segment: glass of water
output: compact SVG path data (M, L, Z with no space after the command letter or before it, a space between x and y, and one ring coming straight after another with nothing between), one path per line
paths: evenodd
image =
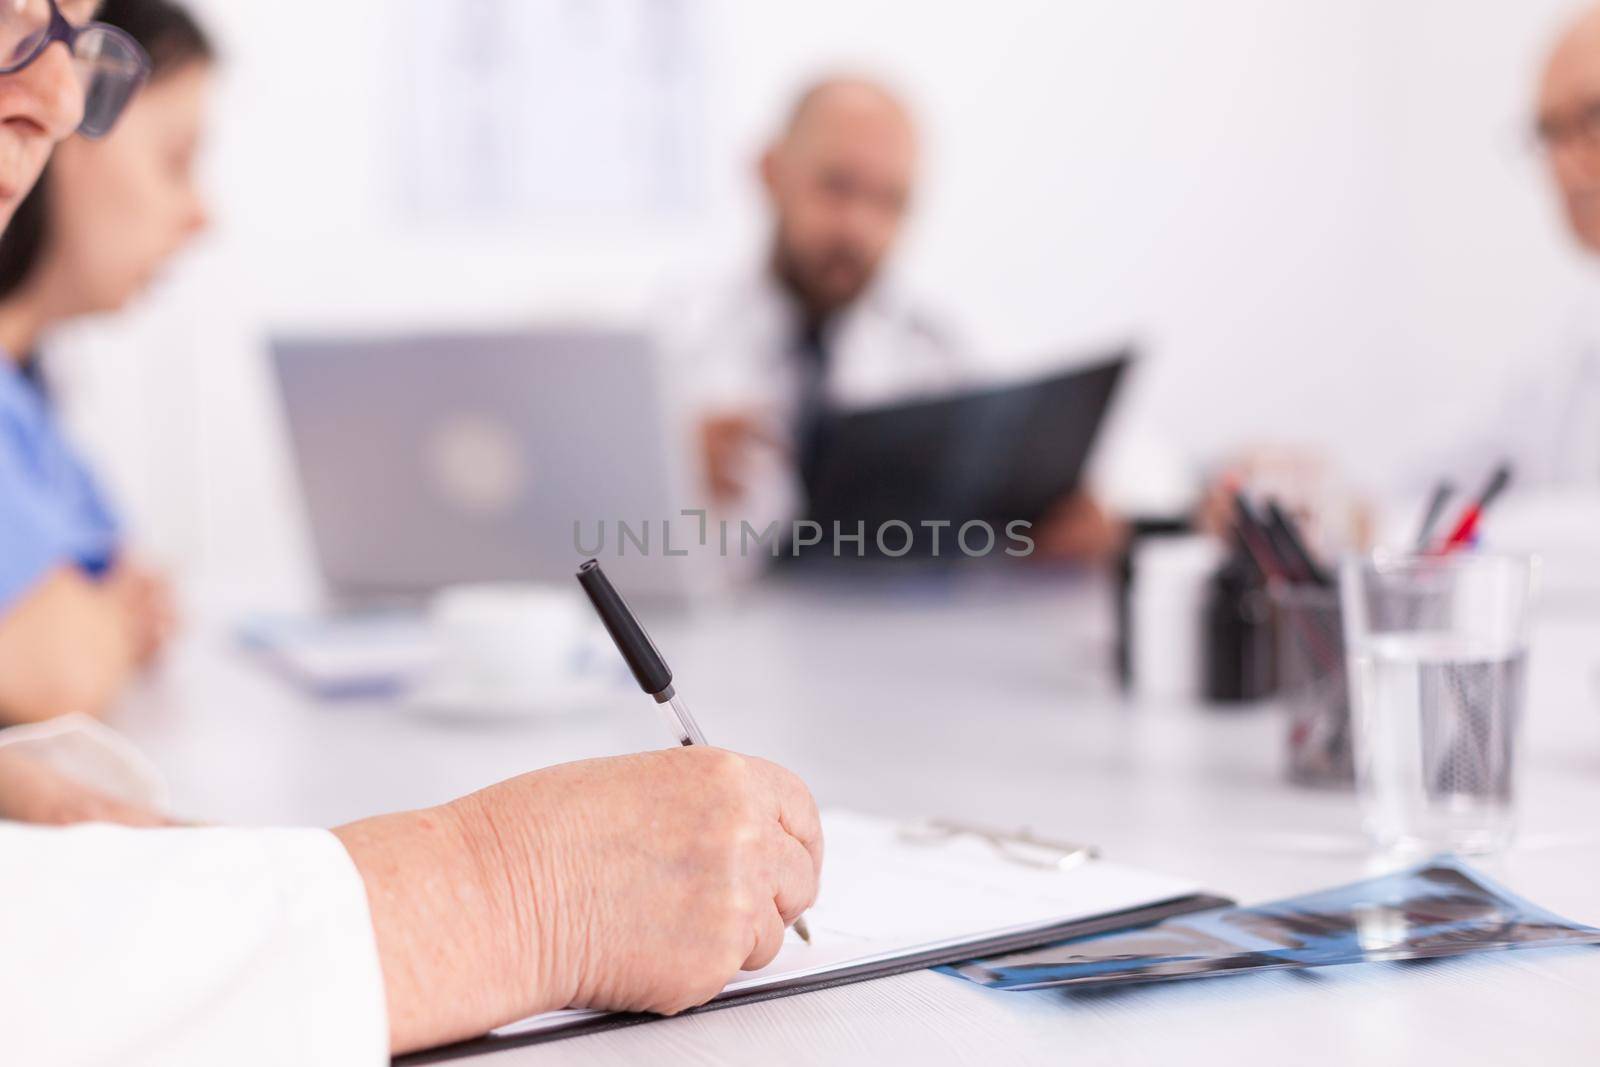
M1346 560L1341 572L1341 598L1351 686L1356 776L1366 827L1379 847L1478 854L1506 848L1514 835L1517 741L1526 689L1527 631L1536 564L1529 556L1461 554L1449 556L1371 556Z

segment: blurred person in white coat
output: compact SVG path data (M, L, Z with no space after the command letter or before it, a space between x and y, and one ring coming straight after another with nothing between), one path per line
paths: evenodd
M936 312L903 296L883 277L915 198L919 154L918 131L908 108L891 90L868 78L836 77L818 82L800 95L784 127L760 158L760 178L772 216L771 237L764 260L704 307L680 333L676 345L697 414L699 451L708 494L723 512L764 522L799 517L805 510L805 480L815 426L823 412L893 403L954 389L981 379L980 362ZM1105 559L1121 544L1121 526L1086 492L1065 499L1032 535L1043 556L1087 561Z
M1503 378L1500 399L1471 412L1467 421L1452 434L1452 445L1405 472L1401 480L1405 489L1421 491L1435 479L1445 479L1457 490L1456 507L1479 488L1500 463L1510 464L1515 487L1541 494L1600 488L1600 293L1586 306L1574 306L1557 321L1530 328L1533 340ZM1584 10L1557 38L1542 71L1533 110L1534 128L1566 228L1580 251L1600 263L1600 5Z
M1587 540L1587 530L1574 527L1574 508L1600 487L1600 292L1549 323L1530 325L1530 342L1501 376L1497 400L1474 407L1448 437L1449 444L1403 470L1395 487L1417 494L1437 486L1451 493L1447 519L1482 489L1504 463L1520 499L1498 511L1495 532L1511 536L1499 543L1551 550L1569 539L1569 531ZM1599 4L1582 11L1556 39L1543 68L1533 104L1533 125L1564 225L1580 252L1600 262L1600 8ZM1402 512L1389 538L1411 542L1414 516Z
M1450 444L1397 471L1388 489L1421 494L1438 482L1454 491L1449 507L1458 511L1502 463L1510 465L1514 485L1560 505L1550 514L1560 526L1570 514L1571 490L1600 489L1600 301L1599 297L1548 324L1531 326L1532 342L1505 374L1498 401L1475 407L1449 437ZM1600 4L1583 10L1556 39L1542 71L1533 108L1534 128L1566 228L1580 250L1600 262ZM1231 520L1231 489L1243 486L1269 491L1285 483L1304 483L1307 470L1320 477L1330 469L1328 457L1270 442L1231 459L1227 470L1214 482L1203 513L1208 526L1225 527ZM1407 509L1388 539L1411 545L1415 518ZM1540 522L1539 538L1552 536L1552 529Z
M1450 444L1418 462L1403 464L1388 487L1408 494L1425 492L1436 483L1451 489L1450 516L1486 483L1499 464L1508 464L1517 489L1551 495L1562 506L1553 514L1561 526L1569 512L1569 491L1600 488L1600 299L1588 307L1575 307L1559 321L1529 330L1536 339L1507 372L1499 400L1474 409L1449 437ZM1600 260L1600 7L1584 10L1557 38L1543 69L1534 106L1534 126L1567 229L1581 251ZM1214 482L1202 514L1209 527L1225 528L1231 521L1232 489L1243 486L1265 494L1288 483L1286 494L1297 504L1294 487L1330 470L1328 457L1278 443L1267 443L1232 458L1226 471ZM1399 514L1387 540L1412 545L1414 516L1408 510ZM1326 510L1315 499L1304 509L1325 524ZM1551 536L1550 528L1540 528L1539 537ZM1359 538L1343 542L1365 547Z
M1524 384L1512 392L1497 430L1482 447L1500 452L1512 462L1519 484L1540 488L1600 487L1600 307L1575 311L1563 328L1561 350L1518 370ZM1584 11L1558 39L1545 66L1538 90L1536 128L1568 230L1583 252L1600 260L1600 5Z

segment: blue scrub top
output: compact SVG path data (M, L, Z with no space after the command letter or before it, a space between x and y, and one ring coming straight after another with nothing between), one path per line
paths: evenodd
M62 565L75 565L94 578L103 575L114 563L120 538L120 525L97 481L66 439L38 387L26 379L13 359L0 351L0 615L6 612L50 571Z

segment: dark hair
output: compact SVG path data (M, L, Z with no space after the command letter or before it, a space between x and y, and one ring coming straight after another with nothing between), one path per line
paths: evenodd
M120 28L132 36L151 57L153 79L158 79L193 62L208 62L216 59L215 45L193 16L183 7L171 0L104 0L96 20ZM13 295L36 269L48 240L49 176L48 167L28 196L22 201L0 239L0 300Z

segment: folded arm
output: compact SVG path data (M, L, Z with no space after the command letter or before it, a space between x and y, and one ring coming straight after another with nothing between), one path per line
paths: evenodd
M88 578L75 568L63 565L50 571L12 603L0 619L0 718L7 722L36 722L77 711L95 714L103 712L132 675L138 654L136 632L120 599L111 589Z

